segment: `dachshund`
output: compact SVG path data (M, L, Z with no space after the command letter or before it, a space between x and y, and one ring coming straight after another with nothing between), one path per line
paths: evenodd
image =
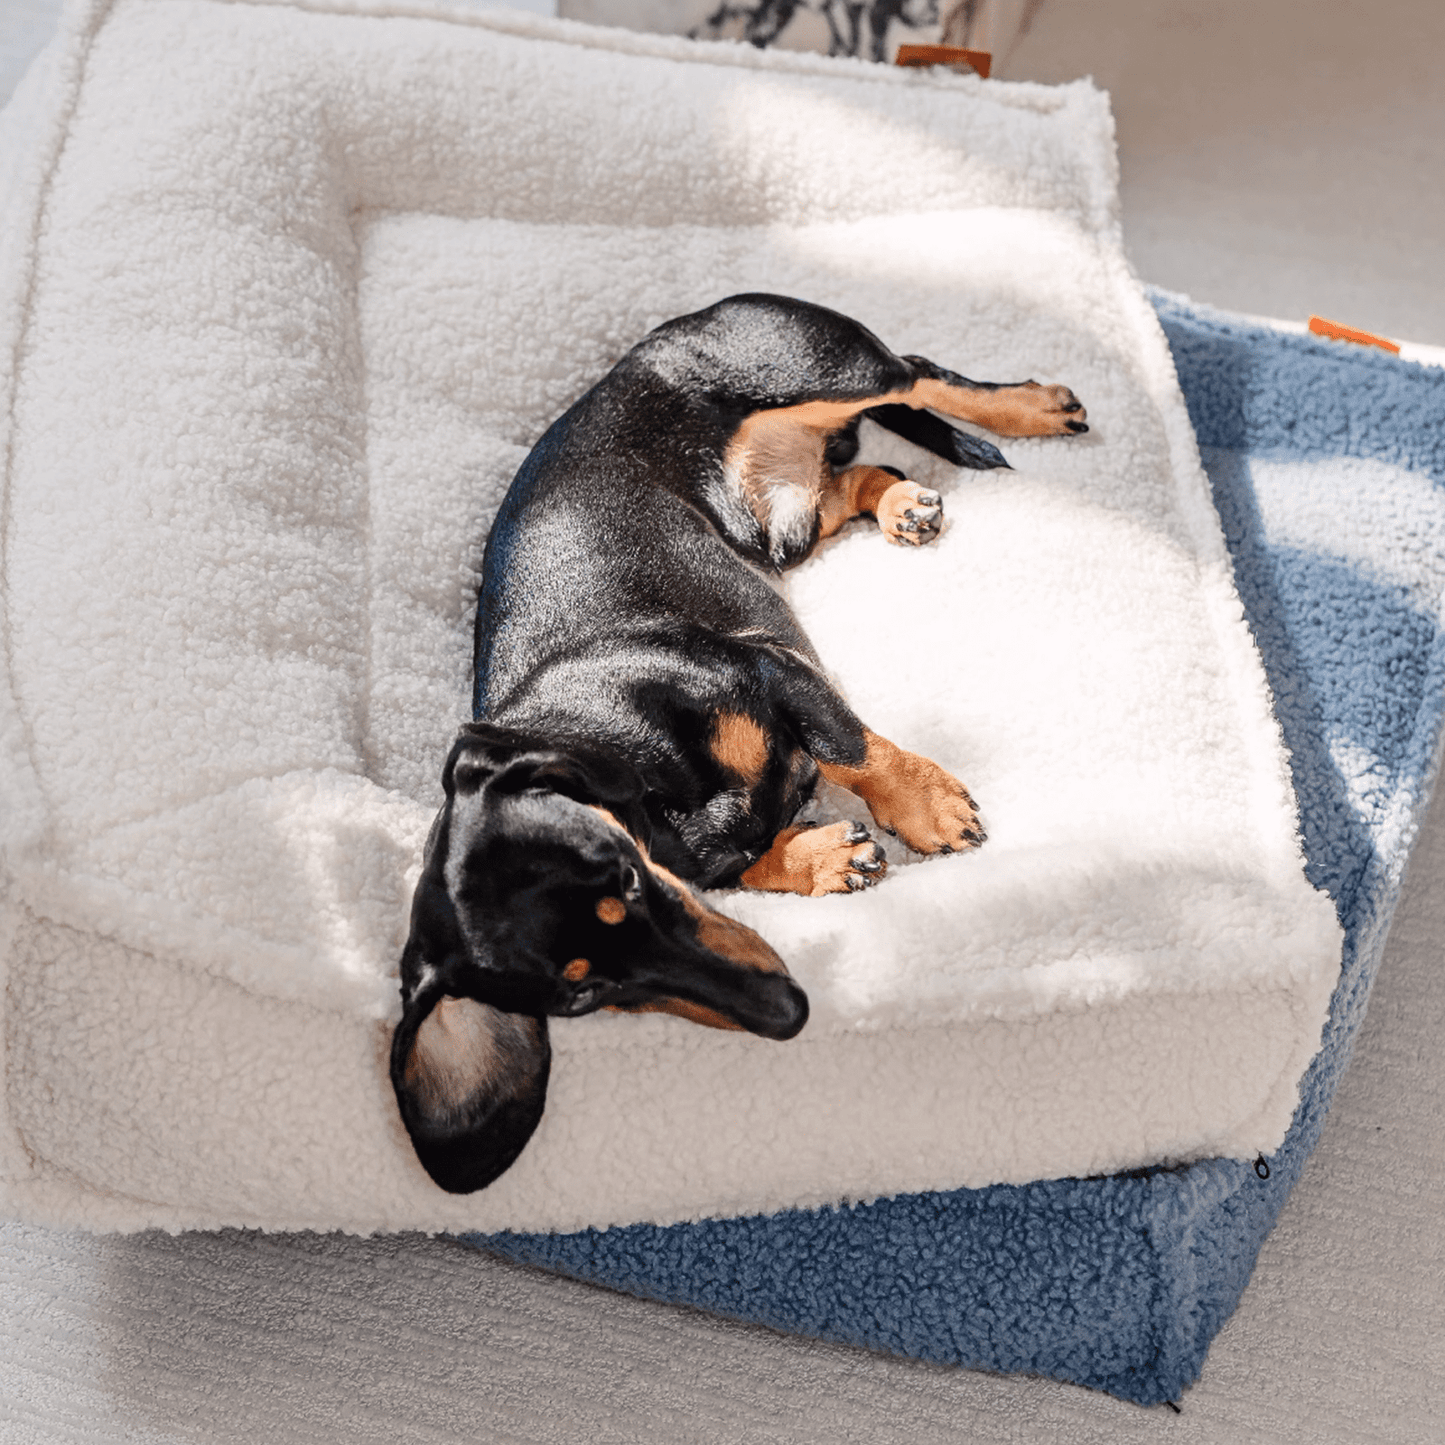
M1088 431L1084 410L1067 386L973 382L917 355L896 356L856 320L782 295L744 294L658 326L548 429L517 472L486 542L475 631L475 722L462 727L443 768L444 803L429 835L400 966L403 1014L392 1040L391 1075L402 1118L422 1165L441 1188L462 1194L487 1186L517 1159L543 1114L550 1059L547 1019L607 1010L672 1013L697 1023L786 1041L806 1023L807 997L760 935L711 908L695 891L735 886L816 896L867 889L885 874L886 855L859 822L810 827L794 823L820 776L859 796L881 828L923 855L975 848L986 840L971 796L950 772L874 733L848 707L770 576L797 563L855 516L872 516L891 542L922 547L940 534L942 497L891 468L854 464L863 417L958 466L980 469L1008 466L998 449L944 419L968 421L1001 436L1068 436Z

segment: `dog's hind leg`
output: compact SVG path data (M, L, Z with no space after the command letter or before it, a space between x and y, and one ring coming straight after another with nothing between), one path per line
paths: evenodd
M920 547L936 538L942 524L942 499L939 493L910 480L894 467L853 466L835 475L819 501L819 536L830 536L855 515L874 515L880 529L891 542Z
M1008 384L975 382L917 355L902 358L913 367L916 379L907 399L909 405L928 408L945 415L982 426L996 434L1009 437L1072 435L1088 432L1085 409L1070 388L1060 385L1043 385L1032 380Z
M999 450L989 442L959 430L931 412L902 404L888 404L867 409L862 415L888 430L956 466L977 470L1008 468L1009 464Z

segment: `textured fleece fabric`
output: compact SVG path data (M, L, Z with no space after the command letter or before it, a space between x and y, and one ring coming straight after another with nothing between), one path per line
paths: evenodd
M8 121L14 169L5 213L5 908L9 941L0 1155L6 1209L39 1221L90 1226L537 1230L687 1221L1271 1151L1284 1139L1339 970L1340 932L1329 898L1305 879L1285 756L1162 331L1121 253L1108 102L1090 86L1010 86L528 21L189 0L78 3ZM409 896L447 742L466 709L470 614L480 542L510 474L547 423L650 325L743 288L798 293L856 315L893 345L986 378L1067 380L1090 406L1087 438L1005 442L1014 472L958 474L878 438L869 443L944 491L950 526L929 550L891 549L868 523L842 534L786 584L829 667L869 725L957 770L981 801L992 839L976 856L895 860L887 884L859 897L721 897L780 950L813 1001L806 1033L786 1046L657 1017L558 1021L548 1113L518 1165L477 1196L445 1196L419 1170L398 1122L384 1067ZM862 807L831 793L819 812Z
M1359 347L1287 335L1162 294L1156 296L1229 542L1249 623L1263 655L1293 765L1311 879L1331 894L1345 930L1344 958L1321 1048L1302 1082L1300 1105L1283 1145L1254 1164L1221 1159L1118 1175L902 1196L866 1205L665 1228L643 1227L551 1237L511 1235L480 1241L488 1249L653 1298L680 1301L781 1328L945 1363L1053 1376L1149 1405L1173 1399L1198 1377L1210 1342L1238 1302L1262 1243L1315 1144L1365 1009L1412 844L1438 769L1445 684L1442 588L1445 584L1445 374Z

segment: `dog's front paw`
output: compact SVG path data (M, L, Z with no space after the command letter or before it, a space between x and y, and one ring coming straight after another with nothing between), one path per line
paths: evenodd
M905 545L920 546L932 541L938 536L943 520L943 504L940 494L909 480L900 480L887 489L877 505L876 514L879 527L890 542Z
M874 841L864 825L853 820L810 831L827 835L827 851L820 850L814 868L814 896L820 893L860 891L877 883L887 870L886 854L880 845Z
M778 836L769 852L743 874L741 880L746 886L769 891L787 891L815 897L833 893L855 892L873 886L887 871L886 855L862 824L852 820L818 827L793 827Z
M929 855L966 850L980 846L988 839L974 801L962 783L945 769L923 756L902 752L896 774L889 778L886 788L872 790L866 798L878 824L901 840L913 851Z

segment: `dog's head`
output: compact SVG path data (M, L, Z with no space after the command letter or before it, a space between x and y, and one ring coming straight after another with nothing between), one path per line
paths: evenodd
M556 749L488 724L472 724L456 740L443 774L445 801L429 839L402 961L403 1017L392 1040L391 1073L401 1113L420 1160L436 1183L453 1192L470 1192L491 1183L517 1158L542 1116L550 1062L547 1016L576 1017L602 1008L676 1013L695 1022L786 1040L807 1021L807 998L759 935L704 905L685 884L649 859L641 780L631 767L585 745Z

